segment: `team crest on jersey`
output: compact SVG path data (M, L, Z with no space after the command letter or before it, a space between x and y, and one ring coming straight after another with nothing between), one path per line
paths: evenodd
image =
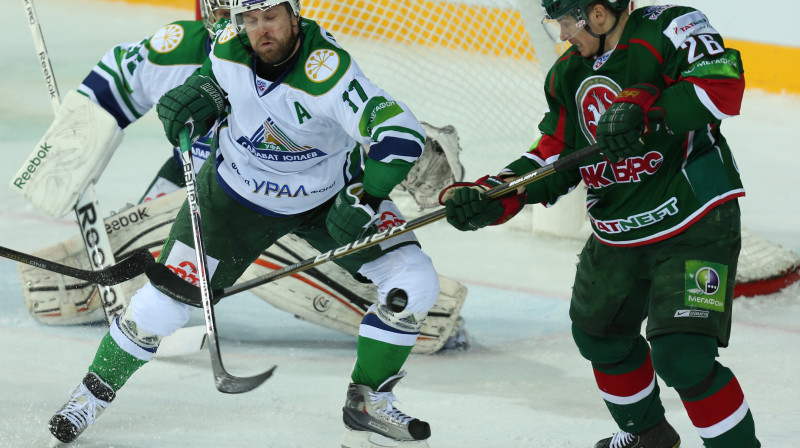
M159 53L167 53L177 48L184 37L185 32L182 26L175 24L170 24L157 32L150 38L150 48Z
M621 89L614 81L607 77L603 76L593 76L586 79L579 87L576 94L576 102L578 111L581 130L589 142L596 143L596 130L598 121L600 117L607 109Z
M319 49L312 52L309 56L305 64L305 72L307 76L311 81L319 83L327 80L335 73L340 63L340 59L338 55L335 51L327 49Z
M217 35L218 43L223 44L229 41L237 36L237 32L233 23L230 23Z
M290 162L303 161L326 155L319 149L308 146L299 145L290 139L274 122L271 117L267 119L260 128L248 138L244 136L240 137L237 142L244 147L253 155L261 160L283 162Z

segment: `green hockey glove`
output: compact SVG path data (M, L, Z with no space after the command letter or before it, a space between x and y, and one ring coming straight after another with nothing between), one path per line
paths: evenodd
M472 183L456 183L447 187L440 193L439 202L446 207L446 220L455 228L462 231L473 231L491 225L498 225L506 222L518 213L526 203L526 197L524 193L511 195L496 199L488 199L484 193L489 190L504 183L502 179L487 175Z
M190 135L192 142L207 134L217 119L223 115L226 105L224 94L222 90L212 78L201 75L195 75L188 78L186 82L166 92L160 99L157 105L157 114L163 125L168 140L176 147L180 145L179 138L180 131L187 126L191 129Z
M366 193L362 183L354 183L340 190L326 218L326 225L329 233L340 245L345 245L355 241L370 233L377 232L376 222L379 205L384 199L374 197Z
M659 89L649 84L637 84L620 92L612 103L599 119L596 131L596 138L602 152L608 160L615 163L626 158L643 154L645 145L642 137L658 127L664 117L664 109L652 107L660 93Z

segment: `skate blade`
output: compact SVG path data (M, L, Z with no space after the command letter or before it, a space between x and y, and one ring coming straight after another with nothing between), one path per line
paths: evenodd
M366 431L359 431L347 429L346 430L341 442L341 448L430 448L427 440L413 441L398 441L384 437L378 434Z

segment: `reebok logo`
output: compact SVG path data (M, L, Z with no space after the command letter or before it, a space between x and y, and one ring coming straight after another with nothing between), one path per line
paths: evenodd
M42 164L47 156L49 151L53 147L45 143L38 148L40 148L35 157L29 160L29 164L25 168L24 172L13 180L13 185L20 189L23 189L23 185L27 183L27 181L31 179L31 175L36 171L37 167Z
M690 309L688 310L677 310L674 316L675 318L686 317L708 318L710 312L706 310L694 310Z

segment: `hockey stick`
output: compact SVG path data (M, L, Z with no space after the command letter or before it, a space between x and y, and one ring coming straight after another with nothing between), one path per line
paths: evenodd
M38 58L41 64L42 73L47 86L54 112L57 112L60 105L60 96L51 63L48 55L40 25L32 0L23 0L24 7L27 15Z
M91 266L95 270L101 270L111 268L115 262L112 248L98 211L99 207L94 185L90 183L75 205L74 210ZM42 73L50 95L53 112L57 114L61 104L59 91L48 53L45 45L43 33L34 7L33 0L23 0L36 50L41 63ZM122 300L123 292L121 287L115 285L120 282L112 282L102 276L104 283L97 283L97 291L100 296L100 303L109 326L123 308Z
M276 367L275 366L260 374L248 377L236 377L227 372L222 363L217 333L215 329L215 319L207 267L207 262L198 199L197 189L192 157L192 145L189 135L189 128L184 128L180 133L181 158L182 157L187 194L187 201L190 214L197 264L198 280L205 320L207 337L214 376L217 389L222 392L231 394L247 392L257 387L271 377Z
M331 260L340 258L376 244L383 240L404 234L439 220L445 216L445 208L438 210L382 232L377 233L338 248L287 266L260 277L225 288L213 291L213 295L216 300L292 275ZM580 162L600 153L598 145L594 144L558 159L552 163L539 168L518 178L490 190L485 194L490 198L497 198L513 190L540 180L554 173L572 168Z
M119 262L106 268L97 270L85 270L65 265L47 260L0 246L0 256L19 262L27 264L53 272L101 285L115 285L131 279L143 273L149 265L154 263L154 258L148 249L142 248L133 251L130 255Z

